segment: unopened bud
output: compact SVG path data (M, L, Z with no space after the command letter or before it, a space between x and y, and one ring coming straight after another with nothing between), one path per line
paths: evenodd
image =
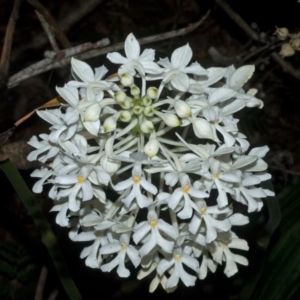
M176 100L174 106L176 113L180 118L184 118L189 117L193 114L192 113L190 106L184 101L180 100Z
M136 86L132 86L130 91L132 96L139 96L140 94L140 89Z
M117 122L118 116L114 115L112 116L111 116L105 119L104 123L103 124L104 131L107 133L108 132L114 131L115 130L117 126Z
M152 140L151 138L145 146L144 149L144 153L150 158L154 157L158 152L159 150L159 144L156 138L152 138Z
M149 133L153 131L154 130L154 126L152 122L147 120L148 121L144 121L140 126L141 131L144 133Z
M136 106L133 108L133 112L137 115L141 114L143 110L144 109L140 106Z
M100 112L101 109L99 104L97 103L91 105L85 110L83 118L83 122L89 121L90 122L94 122L99 120Z
M291 39L290 43L294 50L299 51L300 49L300 38L294 38L296 39Z
M152 104L152 100L149 96L145 96L142 98L142 102L144 106L150 106Z
M181 123L177 116L174 114L167 113L155 112L155 114L159 116L164 122L167 126L172 127L177 127L181 125Z
M149 87L147 90L147 97L148 95L151 99L155 99L157 97L158 89L155 87Z
M120 114L120 120L124 122L129 122L131 119L131 113L128 111L121 111Z
M154 109L150 106L146 107L144 109L144 115L148 117L152 117L154 114Z
M288 36L289 35L289 31L288 29L284 27L280 28L276 27L276 30L274 34L276 34L279 39L281 40L285 40Z
M114 96L115 100L119 103L123 102L126 98L127 97L125 93L121 91L120 91L114 94Z
M132 75L124 73L124 75L123 73L120 77L120 81L123 86L131 86L133 84L134 80Z
M283 57L293 56L295 54L295 50L294 49L289 43L286 43L282 45L281 50L279 53L279 55L281 55Z
M132 99L128 97L126 97L126 99L121 103L120 104L123 109L129 109L132 105Z

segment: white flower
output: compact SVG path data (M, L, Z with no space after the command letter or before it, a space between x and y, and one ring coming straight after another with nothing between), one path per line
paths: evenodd
M189 225L189 229L191 233L196 234L201 224L202 220L205 222L206 228L206 243L209 243L216 239L217 235L217 230L223 231L227 231L231 228L231 224L229 219L217 220L216 216L229 212L230 210L229 208L225 208L221 209L217 206L212 206L208 207L203 199L202 201L196 201L196 205L197 205L199 209L194 211L195 213Z
M83 201L90 200L93 196L93 189L90 181L87 179L93 167L88 165L81 168L80 172L78 174L60 175L55 178L55 183L62 187L66 187L66 189L62 190L58 193L57 198L63 195L66 196L68 195L69 203L69 209L73 211L78 211L80 207L79 203L78 198L82 198ZM82 191L82 195L80 195L79 191Z
M143 222L139 224L138 228L133 235L133 241L137 244L143 239L151 232L146 241L139 251L142 257L146 255L157 245L161 247L166 253L171 253L173 249L174 243L175 242L167 240L160 235L160 230L172 239L175 240L177 236L177 232L175 228L167 223L163 220L157 218L157 214L153 211L149 211L147 216L148 220Z
M191 217L192 215L193 208L197 210L197 207L194 202L190 197L190 196L198 198L204 198L208 197L208 194L199 190L196 189L192 186L188 175L180 173L179 176L181 187L176 189L175 190L171 196L168 203L169 207L174 210L178 205L181 199L184 198L184 204L183 208L177 215L182 219L186 219Z
M135 198L140 209L149 206L152 202L146 196L142 194L140 188L141 186L147 191L155 195L158 191L156 187L148 181L145 178L141 168L141 165L136 163L133 168L132 171L132 177L131 177L124 181L120 182L116 185L115 184L114 189L117 191L121 191L128 190L129 192L129 188L132 187L130 192L128 196L123 199L122 202L128 207L129 207L131 203Z
M139 74L143 76L147 73L152 74L157 74L163 72L157 64L153 62L155 53L154 49L145 49L140 56L140 46L134 35L131 32L126 38L124 47L125 51L126 57L123 56L116 52L107 54L107 58L113 63L118 64L123 64L119 69L119 75L126 73L130 73L131 75L135 75L135 70L139 71Z
M119 241L115 241L103 246L100 250L101 255L117 253L117 256L109 262L101 265L100 269L105 272L109 272L118 265L117 272L120 277L128 277L130 274L129 270L125 266L126 255L127 255L136 268L140 263L141 259L137 250L133 246L129 244L130 238L130 233L121 234Z
M190 61L192 57L192 50L188 44L175 50L172 54L171 59L171 63L168 58L160 59L157 63L165 68L165 74L163 78L163 84L170 83L176 89L184 92L188 91L190 85L189 80L187 73L191 74L200 75L206 75L207 71L201 67L198 63L194 63L188 67L187 66Z
M165 259L161 260L157 268L157 273L161 276L169 269L173 266L173 270L171 271L171 275L165 284L166 288L171 288L177 286L177 285L180 278L186 286L191 286L195 285L195 280L196 282L197 277L191 275L184 270L183 265L184 264L197 273L198 273L199 269L199 262L194 258L190 256L183 252L181 248L176 248L173 253L172 259Z

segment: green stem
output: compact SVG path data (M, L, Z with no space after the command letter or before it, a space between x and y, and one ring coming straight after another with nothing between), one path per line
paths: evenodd
M47 219L39 206L30 190L23 179L19 172L12 163L8 160L4 161L0 161L0 167L3 171L9 180L28 211L31 215L34 221L36 226L40 233L43 244L45 245L52 259L58 274L60 280L66 292L71 300L78 300L82 299L82 298L71 276L59 246L56 238ZM1 147L0 149L0 154L3 154Z

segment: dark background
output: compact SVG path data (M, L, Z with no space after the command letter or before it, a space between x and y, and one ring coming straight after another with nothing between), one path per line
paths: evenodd
M65 34L74 46L87 42L95 42L105 37L109 38L112 44L123 41L131 31L139 38L182 28L198 20L210 10L210 14L200 27L187 35L144 46L142 48L156 48L156 58L170 56L174 49L188 42L193 50L193 61L197 60L203 67L254 64L257 69L248 86L258 89L258 97L264 101L264 109L247 109L238 114L240 130L247 135L252 147L268 145L270 150L265 159L269 165L269 171L272 175L272 183L277 194L293 184L300 175L300 156L299 79L291 74L273 59L271 53L280 51L280 43L273 34L276 26L287 27L293 34L300 31L299 13L300 5L296 0L280 1L247 0L243 1L226 1L231 7L260 37L259 41L252 40L228 15L216 1L176 0L110 0L104 0L89 13L73 25ZM128 299L132 297L142 297L149 300L158 297L177 299L199 298L204 299L239 299L245 286L256 279L269 253L280 237L280 230L276 231L266 253L257 247L257 240L270 215L270 210L266 205L261 213L254 213L250 216L252 223L237 231L239 236L249 241L250 249L247 255L250 263L249 267L239 267L240 273L228 279L223 273L223 266L219 266L216 274L211 274L203 281L198 280L195 287L189 288L181 286L172 294L167 294L160 288L153 294L148 294L148 280L137 281L135 269L129 278L121 279L113 272L105 274L100 271L86 268L79 255L84 243L70 243L67 235L69 231L56 225L54 213L48 213L52 205L46 194L36 196L40 205L53 225L72 275L84 299ZM57 299L67 299L51 261L30 216L3 174L0 170L1 199L0 204L0 299L33 299L42 266L46 267L48 271L44 294L44 300L48 298L53 290L58 289ZM56 97L55 86L61 86L71 79L70 66L65 66L22 81L18 86L8 89L2 85L0 101L0 133L12 127L15 121L49 100ZM39 45L39 39L45 35L33 8L27 1L22 0L12 46L8 77L43 58L44 52L52 49L48 42ZM25 160L30 149L26 144L32 135L47 131L47 124L33 116L17 128L14 134L3 148L30 186L35 182L29 177L34 167ZM84 1L56 1L41 1L58 22ZM3 44L6 27L14 2L10 0L0 0L0 39ZM292 56L283 60L299 72L300 53L296 53ZM102 65L110 66L104 55L86 61L94 67Z

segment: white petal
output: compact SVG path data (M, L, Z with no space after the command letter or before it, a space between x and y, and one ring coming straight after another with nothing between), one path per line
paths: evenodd
M72 56L71 61L72 68L76 75L84 82L93 82L94 80L94 73L91 67L86 63L82 61L78 60L73 57Z
M124 64L128 63L128 59L123 56L120 54L116 52L112 52L114 53L109 53L108 52L107 57L112 63L119 64Z
M192 57L192 51L188 43L186 45L176 49L172 54L171 59L172 68L174 69L178 69L186 67L190 61Z
M127 57L130 61L139 59L140 51L140 46L134 35L131 32L126 38L124 47L125 53Z
M255 68L254 65L246 65L244 66L243 66L234 71L234 72L230 78L229 82L229 86L233 89L235 90L239 90L252 76Z

